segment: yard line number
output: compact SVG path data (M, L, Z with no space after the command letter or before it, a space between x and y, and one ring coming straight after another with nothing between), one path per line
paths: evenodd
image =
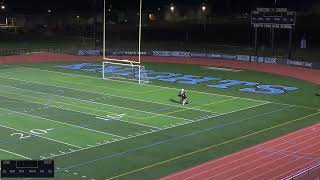
M28 134L24 133L14 133L10 135L13 136L18 136L20 140L24 139L29 138L33 135L42 135L49 134L47 133L55 128L51 128L49 129L34 129L30 130Z

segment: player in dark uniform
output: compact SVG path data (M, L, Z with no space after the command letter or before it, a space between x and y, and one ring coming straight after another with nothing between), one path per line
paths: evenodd
M178 95L180 98L180 102L183 106L184 105L188 104L187 96L187 92L183 89L182 88Z

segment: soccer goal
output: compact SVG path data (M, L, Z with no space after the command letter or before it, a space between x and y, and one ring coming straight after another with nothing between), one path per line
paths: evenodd
M138 48L138 56L136 60L115 59L107 57L106 54L106 20L106 1L104 0L104 13L103 34L103 62L102 64L103 68L102 73L103 79L108 79L112 78L117 79L123 79L136 81L140 84L149 83L149 81L146 72L145 67L141 65L141 34L142 12L142 0L140 0L139 22Z
M150 82L149 80L144 66L142 66L139 64L135 64L130 61L124 60L117 61L113 61L106 59L106 61L103 61L102 66L102 73L103 79L118 79L134 81L139 83L140 84L145 84Z

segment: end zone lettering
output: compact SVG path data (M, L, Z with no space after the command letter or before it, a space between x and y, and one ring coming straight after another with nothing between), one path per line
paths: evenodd
M251 82L236 80L225 80L218 77L205 77L193 75L189 75L179 74L167 72L159 72L151 70L145 70L144 72L146 73L149 79L180 84L184 84L195 85L203 83L208 87L213 88L224 89L228 89L234 86L238 86L241 85L246 87L238 89L239 91L253 93L271 95L276 95L283 94L286 92L295 91L300 88L290 86L276 85L264 85L258 82ZM75 64L63 66L56 66L61 68L68 69L85 71L98 72L102 72L102 68L101 64L85 63ZM123 76L127 76L132 72L132 68L125 68L117 65L108 66L105 70L105 73L115 74ZM216 80L216 83L212 82Z

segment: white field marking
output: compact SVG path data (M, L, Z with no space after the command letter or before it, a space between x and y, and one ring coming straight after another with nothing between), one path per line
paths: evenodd
M35 68L26 67L22 66L10 65L6 65L4 66L18 67L20 68L34 70L47 72L52 73L67 75L75 77L82 77L94 79L103 80L102 78L95 77L91 76L83 75L78 74L66 73L55 71L46 70ZM215 95L223 97L236 97L242 99L257 101L264 102L268 102L270 101L259 100L247 98L238 97L236 96L232 96L217 94L204 92L192 90L189 90L189 92L194 92L202 94ZM161 86L154 85L148 84L143 84L146 86L154 87L164 89L168 89L181 90L177 88L176 88ZM137 84L133 82L121 81L112 79L108 79L105 81L113 81L122 83L133 84L137 85ZM284 104L287 105L289 104Z
M240 72L244 70L240 70L228 68L223 68L211 66L201 66L202 68L212 70L225 71L236 72Z
M53 104L47 105L47 104L31 102L29 101L17 98L10 97L10 98L15 99L22 101L25 101L25 103L33 103L37 104L46 105L48 106L57 108L66 110L80 113L95 116L97 116L97 114L95 114L79 111L63 107L59 106L51 105ZM116 120L127 123L131 124L135 124L136 125L148 127L150 128L161 129L161 128L144 124L128 121L120 119L117 118L120 116L124 116L127 114L115 114L113 117L114 119L109 119L109 120L113 120L116 119ZM5 87L27 91L44 94L49 94L47 93L39 92L25 89L21 88L19 88L8 86L0 85L0 86ZM24 95L22 96L26 96L41 100L44 99L42 98L33 97L28 95ZM101 117L97 117L95 118L107 121L108 119L103 118ZM65 103L57 101L52 101L61 104L65 104ZM80 106L69 104L67 105L74 106L78 107ZM76 98L72 98L72 99L76 99L80 101L82 100ZM61 97L60 95L55 95L53 96L57 96ZM10 94L17 94L15 93L7 93ZM69 97L62 96L62 97L69 98ZM82 106L79 107L82 108ZM107 118L109 116L108 114ZM51 95L50 93L49 95ZM133 118L135 118L134 116Z
M79 111L78 111L71 109L64 108L64 106L60 105L62 106L57 105L57 106L50 104L51 107L54 107L71 111L87 114L88 114L90 113ZM49 94L47 93L34 91L25 89L8 86L2 85L0 85L0 86L5 87L21 90L26 91L43 94ZM91 108L89 108L72 104L57 101L53 101L53 100L51 101L60 104L65 104L71 106L79 107L80 108L89 109L94 110ZM120 121L132 124L141 125L139 126L144 126L149 127L156 128L158 127L155 127L147 125L134 122L123 120L118 120ZM41 100L44 98L38 98L28 95L23 94L25 95L22 96L26 96ZM0 91L4 92L8 94L18 94L16 93L9 93L2 90L0 90ZM96 111L104 112L105 111L93 109ZM111 112L110 113L115 115L116 117L117 115L118 114ZM133 118L139 119L141 118L135 117L127 116ZM40 110L44 108L42 108L35 108ZM96 114L89 114L91 115L96 116ZM30 103L30 101L26 102L24 103ZM68 98L70 99L69 97L65 97L63 98ZM70 98L72 99L76 99L77 98ZM43 104L41 103L36 103L39 104ZM24 101L26 101L27 100L22 100ZM77 99L78 100L80 101L81 100ZM21 99L19 99L20 100L21 102ZM50 93L49 95L51 95ZM56 94L55 96L57 96ZM11 96L10 98L12 98ZM17 99L16 97L15 99ZM45 105L47 105L46 103Z
M160 89L147 91L143 91L139 92L135 91L125 90L116 88L112 88L105 86L97 85L93 85L96 87L100 87L104 89L110 89L120 91L128 92L138 94L142 94L147 93L160 91ZM64 80L62 80L66 78L52 78L53 80L63 82L74 84L84 85L88 86L92 86L84 83L81 83Z
M174 116L170 116L162 114L160 114L152 112L145 111L139 110L137 110L129 108L118 106L102 103L97 102L93 101L84 100L76 98L68 97L60 95L56 95L42 92L32 91L34 90L29 90L21 88L12 87L10 86L0 85L0 86L5 87L13 88L14 89L18 89L22 90L27 91L38 93L51 95L53 96L62 97L75 100L86 102L102 105L107 106L114 107L122 109L126 109L128 110L140 112L145 113L159 115L171 118L183 120L188 120L188 119L176 117Z
M124 122L131 124L140 125L138 126L143 126L156 129L162 129L158 127L157 127L144 124L134 122L123 120L117 118L119 117L116 117L112 119L108 119L108 116L107 118L101 117L97 117L95 118L100 119L106 121L110 121L114 120ZM127 114L119 114L124 116ZM114 116L118 116L120 115L116 115Z
M46 159L46 157L42 156L38 156L42 159Z
M214 95L224 97L236 97L240 99L256 101L261 102L267 102L280 105L284 105L288 106L304 108L308 109L319 110L320 112L320 109L304 106L294 105L290 104L273 102L269 101L259 100L247 98L244 98L236 96L221 95L221 94L210 93L198 91L193 90L189 90L189 92L194 92L202 94ZM74 74L70 73L65 73L54 71L40 69L27 67L11 65L5 65L8 66L15 67L24 68L32 70L42 71L47 72L60 74L72 76L76 77L76 76L80 77L84 77L93 79L97 79L102 80L102 78L95 77L83 75ZM159 86L148 84L143 84L146 86L154 87L164 89L169 89L180 90L180 89L169 87ZM113 81L122 83L133 84L137 85L136 83L132 82L107 79L107 80L104 81Z
M222 103L229 101L234 101L232 100L240 99L236 97L234 98L232 98L228 99L215 102L209 103L202 105L196 107L202 107L206 106L219 104ZM213 112L214 113L220 114L221 113Z
M133 100L145 102L156 104L168 106L174 107L181 108L181 106L177 106L175 105L162 103L150 101L139 99L127 97L119 96L105 93L101 93L96 91L90 91L79 89L68 87L55 85L53 84L49 84L40 82L24 80L14 78L2 77L1 78L14 80L26 82L32 83L45 85L57 87L62 88L74 90L84 92L98 94L104 96L116 97L121 98ZM213 113L210 111L208 111L195 108L188 107L184 107L184 109L196 110L199 111ZM92 99L93 101L96 99Z
M190 124L201 121L204 121L202 120L197 120L199 121L186 122L185 124L173 126L171 127L166 128L168 129L154 130L154 129L148 132L140 134L135 136L130 135L129 134L127 138L121 140L127 140L142 136L158 132L165 130L182 126ZM93 148L99 147L104 145L114 143L114 141L110 141L106 143L104 143L101 145L96 145L92 147L88 147L76 150L72 151L74 152L69 152L63 155L65 155L70 154L76 152L78 152L86 150ZM237 110L231 112L225 113L221 115L217 115L216 117L225 115L233 113L244 110L254 108L260 106L266 105L267 104L271 104L268 102L262 104L249 107ZM56 155L58 156L48 157L49 158L53 158L63 156L61 155Z
M17 114L21 114L32 117L45 120L53 122L60 124L63 124L69 126L78 128L83 129L90 131L95 132L102 134L118 137L123 138L123 137L116 135L115 135L108 133L95 130L79 126L70 124L57 121L41 117L40 117L33 115L28 114L15 111L9 110L4 108L0 108L1 109L9 111L14 112Z
M18 154L10 151L6 151L8 150L2 149L0 147L0 151L2 151L16 156L21 157L25 159L32 160L31 158Z
M162 129L157 127L144 124L134 122L118 119L117 118L120 116L124 116L127 114L117 114L112 117L115 119L110 119L108 120L112 120L116 119L117 121L125 122L126 123L133 124L141 126L143 126L156 129ZM51 105L46 105L52 107L53 107L66 110L80 113L95 116L97 116L97 114L93 114L85 112L75 110L63 107L64 106L57 106L50 104ZM33 92L38 93L47 94L49 93L44 93L30 90L19 88L8 86L0 85L0 86L9 87L15 89L16 89ZM22 101L25 101L25 103L31 103L45 105L47 104L31 102L23 99L10 97L10 98L15 99ZM108 119L106 119L101 117L97 117L95 118L107 121ZM31 97L36 99L40 99L42 100L44 98L39 98L31 96L28 97ZM66 104L65 103L57 101L51 101L62 104ZM72 105L70 106L74 106L78 107L77 105ZM7 93L10 94L16 94L14 93ZM24 96L28 96L29 95L22 95ZM48 129L46 130L50 130L52 129ZM106 116L109 117L109 116L110 115ZM68 98L67 96L66 98Z
M56 140L49 138L34 134L20 130L13 128L2 125L0 125L0 127L2 127L13 130L27 134L38 137L52 141L56 142L70 146L75 147L81 149L82 147L71 144L57 140ZM0 108L0 109L4 109L2 108Z

